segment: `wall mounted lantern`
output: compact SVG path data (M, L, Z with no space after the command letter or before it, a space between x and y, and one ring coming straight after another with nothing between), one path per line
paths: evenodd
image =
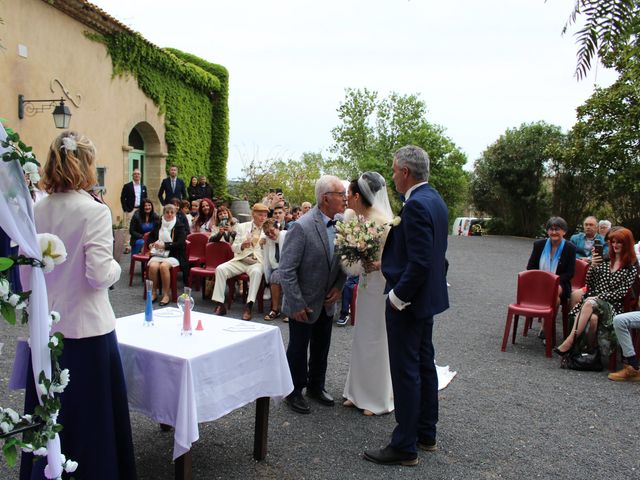
M53 117L56 128L65 129L69 127L71 113L68 107L64 103L64 99L60 97L59 104L57 99L49 100L25 100L23 95L18 95L18 118L23 119L25 115L25 112L30 116L53 109Z

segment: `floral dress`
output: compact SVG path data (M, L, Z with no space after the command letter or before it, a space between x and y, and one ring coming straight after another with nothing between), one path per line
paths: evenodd
M623 299L632 286L638 274L637 264L628 265L613 272L608 262L603 262L596 266L591 266L588 271L586 279L587 291L583 296L580 302L571 310L570 316L575 320L588 297L596 297L594 312L598 317L598 342L602 355L607 355L618 342L613 329L613 317L618 314L623 313ZM584 345L584 332L580 344Z

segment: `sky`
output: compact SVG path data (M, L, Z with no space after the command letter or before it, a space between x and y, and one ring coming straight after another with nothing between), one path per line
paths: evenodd
M427 104L427 121L444 126L448 137L468 156L467 169L471 169L475 160L508 129L541 120L569 129L575 122L575 109L591 95L595 84L605 88L615 80L615 74L598 65L585 80L577 81L574 75L577 47L572 29L564 36L560 35L576 0L227 0L223 1L93 0L95 4L160 47L173 47L222 65L229 70L230 133L228 178L240 178L243 165L250 160L299 158L303 152L321 152L327 156L333 143L331 130L339 124L337 109L344 99L346 88L369 88L383 97L391 93L416 94Z

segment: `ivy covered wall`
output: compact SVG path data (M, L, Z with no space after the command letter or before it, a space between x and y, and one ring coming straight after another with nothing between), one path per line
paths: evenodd
M226 195L226 166L228 151L229 119L228 106L228 72L223 66L212 64L195 56L173 49L160 49L152 45L139 35L128 33L119 33L107 35L88 33L87 37L105 44L113 64L114 75L133 75L142 91L154 102L165 115L166 139L168 150L167 165L174 164L178 165L181 177L187 182L192 175L207 175L217 197Z

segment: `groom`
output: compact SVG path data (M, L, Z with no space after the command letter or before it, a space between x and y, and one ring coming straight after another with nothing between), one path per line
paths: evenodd
M437 191L427 183L429 172L429 158L425 151L415 146L404 146L393 155L393 180L397 191L405 196L405 202L401 212L401 223L389 233L382 256L382 272L387 282L385 290L388 294L386 309L386 320L395 410L396 426L388 446L380 450L366 451L363 456L367 460L384 465L417 465L417 447L430 452L436 450L436 424L438 420L438 383L432 338L434 316L449 308L445 274L445 254L447 246L448 220L447 207Z

